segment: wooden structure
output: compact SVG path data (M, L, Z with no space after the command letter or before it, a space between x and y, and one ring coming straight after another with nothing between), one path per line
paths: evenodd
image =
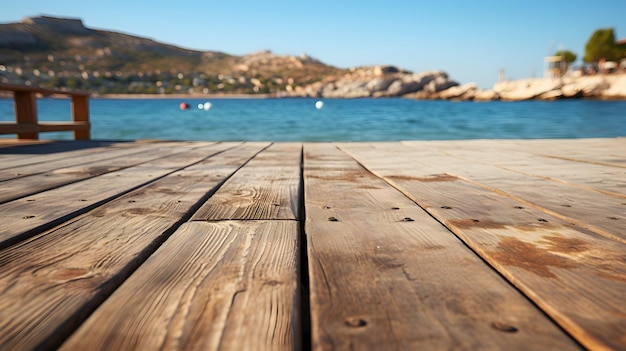
M316 350L440 350L463 349L626 350L626 139L452 141L369 143L102 142L84 141L0 145L0 350L197 350L311 349Z
M563 56L548 56L544 58L544 78L558 78L562 77L566 74L568 69L568 65Z
M72 92L17 85L0 84L0 91L9 91L13 92L16 123L0 122L0 134L17 134L19 139L27 139L36 140L39 138L38 133L45 132L73 131L75 140L86 140L90 139L89 105L89 93L81 92ZM71 98L72 114L73 122L42 122L38 121L37 112L37 95L50 96L48 95L55 95L69 96Z

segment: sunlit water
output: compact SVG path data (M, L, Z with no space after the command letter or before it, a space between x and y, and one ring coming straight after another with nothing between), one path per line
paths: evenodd
M626 101L601 101L581 100L472 103L474 102L422 101L403 99L324 99L322 108L316 108L316 99L186 99L191 108L184 110L179 109L180 99L90 99L90 108L93 139L119 140L148 139L177 140L192 140L305 141L376 141L519 138L523 139L546 138L577 138L626 136ZM39 120L58 121L71 119L69 100L40 99L38 103ZM8 99L0 99L0 121L14 121L13 102ZM41 139L72 139L71 132L40 134ZM198 109L198 104L210 101L210 110Z

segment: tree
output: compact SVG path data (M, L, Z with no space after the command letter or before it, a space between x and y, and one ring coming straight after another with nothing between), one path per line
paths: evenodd
M596 30L588 41L585 47L585 55L583 60L588 63L598 62L602 57L608 61L617 61L622 58L623 52L615 42L615 36L613 28L601 29Z
M559 50L561 51L557 51L554 56L558 56L563 57L563 58L568 65L572 63L577 60L577 55L574 53L570 51L566 50Z

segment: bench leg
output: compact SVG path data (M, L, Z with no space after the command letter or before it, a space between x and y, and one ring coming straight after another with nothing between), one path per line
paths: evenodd
M89 105L87 96L72 96L72 113L74 122L89 122ZM74 130L74 136L75 140L90 140L90 129L86 130Z
M14 105L16 117L16 121L18 125L37 125L37 104L35 92L14 92ZM27 133L18 133L18 139L31 139L35 140L39 139L38 132L29 132Z

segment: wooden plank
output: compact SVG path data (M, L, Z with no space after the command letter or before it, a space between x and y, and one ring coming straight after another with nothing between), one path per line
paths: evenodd
M552 180L560 181L603 193L626 198L626 168L609 167L604 165L600 165L572 162L568 160L552 159L553 162L542 164L541 168L523 161L500 164L499 167L506 169L515 171L533 176L537 176Z
M416 149L409 152L402 145L390 146L385 146L385 155L389 152L402 155L406 158L410 157L411 163L433 174L444 173L458 175L488 189L513 198L521 202L523 206L529 206L589 229L608 238L626 243L626 202L624 198L610 194L602 193L583 188L574 187L569 184L540 177L531 176L499 167L491 160L500 153L493 150L472 150L471 153L464 150L450 150L443 152L435 150L425 150L415 143L409 143ZM552 161L543 159L546 163ZM468 156L473 152L473 157Z
M626 167L626 138L603 138L599 139L562 139L550 140L542 139L513 141L517 149L525 152L548 157L559 158L574 161L608 165L615 166Z
M381 171L392 170L396 176L403 175L415 178L414 170L419 168L423 177L435 174L450 174L460 176L490 190L520 201L520 206L529 206L593 231L608 238L622 242L626 242L626 217L623 213L626 202L621 197L576 187L569 184L540 177L535 177L497 167L491 165L495 157L504 157L498 152L492 151L490 156L487 151L472 159L467 158L467 148L456 148L466 156L458 156L455 148L433 147L431 143L403 142L404 145L410 145L410 149L400 144L386 143L358 144L359 148L364 148L379 155L367 158L371 168ZM357 144L339 144L348 150Z
M271 146L258 155L239 171L212 197L204 204L191 219L207 221L214 220L245 219L283 219L294 220L298 218L299 204L298 199L300 183L301 143L279 143Z
M0 251L0 345L5 349L33 350L38 349L56 349L89 315L105 299L158 248L161 243L184 222L229 175L266 145L247 144L207 159L197 164L170 174L146 186L131 192L63 225ZM183 258L178 256L176 263Z
M229 147L228 143L208 146L204 150L197 149L147 162L140 165L105 174L100 176L71 184L0 205L0 249L30 236L34 235L70 219L138 187L142 186L164 176L203 160Z
M526 350L532 344L547 349L575 349L579 347L535 307L438 222L434 220L413 202L328 144L304 144L304 180L306 215L305 230L307 238L310 277L312 337L313 350L340 349L444 350L455 349L509 349Z
M38 128L39 132L50 132L69 131L73 131L75 135L76 132L81 133L87 132L87 135L89 135L90 126L90 122L38 122Z
M12 122L0 122L0 134L11 134L26 135L24 134L34 135L38 133L39 129L38 124L34 123L23 124L19 124ZM27 140L32 139L37 140L33 138L23 139L23 140Z
M411 145L444 151L457 151L468 150L472 151L483 150L497 150L496 158L506 160L510 153L538 157L559 158L577 162L607 165L615 167L626 167L626 156L624 152L626 148L626 138L602 138L600 139L536 139L514 140L455 140L437 141L406 141L402 143Z
M296 221L225 221L221 222L192 222L185 224L100 307L63 346L60 350L123 350L132 345L133 349L152 350L293 350L299 348L299 289L297 269L298 263L298 225Z
M450 229L548 314L565 330L583 345L591 349L622 349L626 347L626 308L623 302L626 289L626 246L532 208L520 206L520 202L449 175L433 175L419 166L414 166L411 176L406 176L410 166L406 166L400 174L392 169L376 166L378 160L394 158L394 154L378 149L370 149L344 144L343 148L371 171L384 177ZM395 153L395 162L400 162L400 156ZM404 164L411 164L409 156Z
M63 159L58 163L45 165L49 167L60 167L53 170L30 176L24 176L8 181L4 181L0 190L0 204L55 188L126 168L139 165L146 162L188 151L193 149L185 145L154 146L146 145L144 147L135 149L121 149L106 153L100 156L96 155L74 159ZM37 165L11 170L3 175L9 176L15 172L35 172ZM81 163L88 159L100 159L96 161ZM61 167L70 162L75 162L69 167Z
M60 159L67 158L80 157L92 153L98 153L105 150L115 148L134 148L145 143L129 142L93 141L80 141L76 142L62 141L36 141L34 145L25 140L18 143L20 144L0 147L0 169L5 170L12 168L38 164L44 165L49 162L54 162Z
M0 168L0 181L5 181L17 178L40 174L77 166L92 163L96 165L99 161L110 160L122 156L139 155L139 154L152 151L167 154L169 150L174 149L181 151L187 149L202 146L202 144L198 144L193 147L189 145L177 143L162 143L160 144L138 144L134 147L116 147L115 145L111 147L97 147L81 152L71 152L69 156L64 157L56 154L44 156L39 162L31 163L25 160L36 158L40 158L38 156L24 155L18 155L26 164Z
M49 140L20 140L13 138L0 138L0 150L3 148L19 146L35 145L48 144L49 144L55 141Z
M542 156L514 150L503 152L498 148L479 148L463 147L451 150L455 155L472 159L487 160L492 164L503 169L518 172L525 175L561 182L582 188L609 194L626 198L626 167L619 165L611 165L607 163L578 162L574 159ZM621 151L622 157L626 157L626 151ZM414 141L408 145L418 145ZM523 143L517 141L518 145Z

